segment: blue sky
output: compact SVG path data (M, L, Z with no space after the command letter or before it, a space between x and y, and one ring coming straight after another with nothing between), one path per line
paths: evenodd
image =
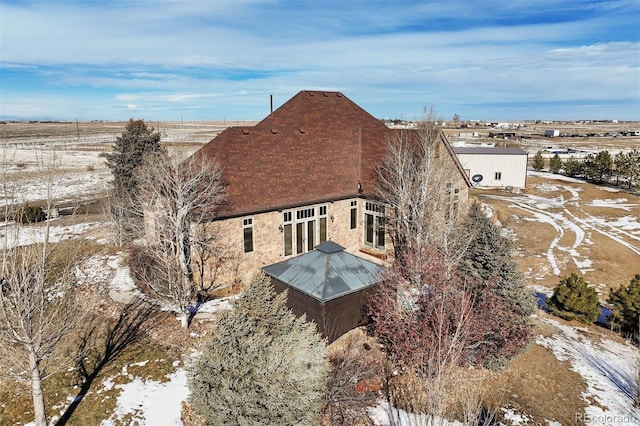
M451 0L447 1L307 0L95 0L0 0L0 117L74 120L142 118L148 120L228 120L261 119L269 112L269 94L273 94L275 108L302 89L340 91L376 117L419 119L426 107L434 107L443 118L450 119L456 112L463 119L502 120L620 119L640 121L640 2L636 0L589 1L585 0Z

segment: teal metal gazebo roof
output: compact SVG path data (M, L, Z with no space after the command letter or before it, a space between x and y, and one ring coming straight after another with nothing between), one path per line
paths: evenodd
M324 303L333 299L370 287L379 281L383 270L381 266L344 251L344 247L332 241L328 241L319 245L312 251L284 261L261 268L264 273L291 287L296 289Z

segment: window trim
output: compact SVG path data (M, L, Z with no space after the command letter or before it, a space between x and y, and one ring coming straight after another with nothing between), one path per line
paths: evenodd
M353 199L350 203L350 230L357 229L358 216L357 214L358 208L358 201Z
M386 205L373 201L365 201L364 215L363 240L364 245L373 249L381 251L385 251L386 247ZM368 239L368 234L371 229L371 243ZM369 220L367 216L371 216L371 228L369 228Z
M243 218L242 226L243 232L243 247L244 253L249 253L254 251L254 243L253 220L253 216L248 218Z
M328 240L328 204L320 204L316 205L309 205L293 209L283 211L282 216L282 225L283 241L282 252L284 257L294 256L309 252L316 246ZM308 237L310 230L313 233L311 239ZM298 239L301 234L301 240Z

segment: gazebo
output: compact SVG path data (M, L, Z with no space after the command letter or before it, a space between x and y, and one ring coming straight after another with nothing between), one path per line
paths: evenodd
M287 306L297 315L306 314L307 320L316 322L319 331L331 342L350 330L366 323L365 303L368 291L381 279L383 268L379 265L346 252L345 248L334 242L328 241L316 246L314 250L290 259L261 268L264 273L269 276L274 287L277 292L288 290Z

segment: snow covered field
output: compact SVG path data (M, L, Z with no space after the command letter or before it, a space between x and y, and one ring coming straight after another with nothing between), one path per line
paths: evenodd
M522 246L521 262L530 266L524 272L529 279L552 286L562 277L572 272L580 272L602 292L611 287L628 281L636 273L640 272L637 267L640 263L640 197L624 192L617 188L596 186L574 179L558 175L529 171L528 189L524 194L502 194L493 192L481 193L479 198L486 203L499 202L507 206L514 223L510 224L517 246Z
M111 174L105 164L105 159L100 156L102 150L84 151L54 151L50 150L36 151L32 149L10 147L4 149L0 148L0 160L3 164L3 180L7 183L6 190L0 192L0 204L17 204L43 200L50 198L60 202L77 200L81 198L90 198L105 191L108 187L111 179Z

